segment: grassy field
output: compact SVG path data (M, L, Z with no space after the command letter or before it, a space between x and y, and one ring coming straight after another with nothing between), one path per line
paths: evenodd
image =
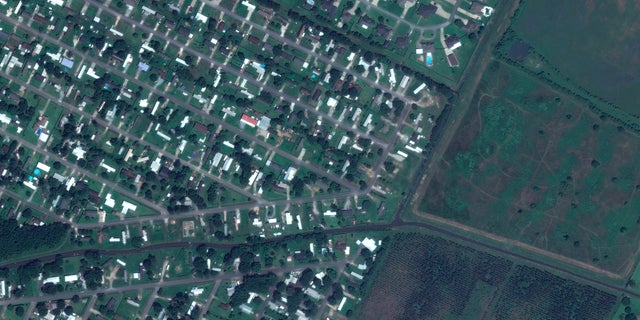
M418 206L421 211L457 221L473 227L593 264L616 273L630 272L640 237L640 200L635 194L640 188L636 183L640 177L640 170L636 165L640 159L640 140L605 118L597 117L573 99L553 90L522 72L501 62L495 61L488 68L463 122L465 126L456 133L442 160L435 166L430 183Z
M526 266L517 266L507 281L488 318L493 319L597 319L605 319L609 318L616 303L616 296L586 285L582 285L570 280L563 279L550 273Z
M637 13L640 8L640 1L619 1L615 2L597 1L566 1L536 0L523 2L518 17L513 26L516 33L538 52L565 77L594 95L612 103L621 109L636 116L640 115L636 102L640 97L637 89L640 84L640 78L636 71L640 65L640 57L637 53L637 44L640 39L640 22L637 18Z
M534 268L515 264L511 261L439 238L417 233L397 233L388 246L387 254L381 258L384 262L374 278L359 318L364 319L536 319L605 319L612 314L617 302L616 296L589 286L582 285Z

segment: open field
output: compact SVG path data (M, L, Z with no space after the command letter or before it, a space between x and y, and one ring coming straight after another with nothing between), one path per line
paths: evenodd
M640 142L637 137L619 128L611 122L597 117L575 101L503 63L494 60L487 70L464 121L466 125L456 134L440 162L435 166L427 190L418 203L420 211L461 222L470 226L582 261L619 274L626 274L631 270L640 237L639 219L640 201L635 195L640 171L635 165L640 159Z
M636 71L640 65L640 57L637 53L637 44L640 39L640 22L637 18L637 13L640 8L640 1L619 1L615 2L597 1L523 1L520 7L520 11L512 26L514 31L530 46L545 59L539 64L550 64L550 69L555 69L560 74L553 82L564 82L568 80L585 89L588 94L592 94L613 104L628 113L639 116L640 112L635 103L640 97L637 89L640 84L640 77Z
M485 309L490 304L491 298L505 279L512 265L510 261L484 253L441 239L415 233L401 233L395 235L389 247L389 254L372 288L371 293L362 309L361 319L372 319L378 317L384 319L461 319L471 311ZM402 248L413 248L410 250L402 250Z
M517 266L505 284L495 306L488 318L494 319L607 319L611 316L612 308L617 304L615 296L592 287L583 285L570 280L563 279L550 273L526 266Z
M395 235L389 246L382 266L375 278L370 293L363 306L360 318L365 319L381 318L388 319L514 319L604 319L611 314L616 303L615 296L592 287L579 284L533 268L520 265L516 266L511 261L439 238L417 233L400 233Z

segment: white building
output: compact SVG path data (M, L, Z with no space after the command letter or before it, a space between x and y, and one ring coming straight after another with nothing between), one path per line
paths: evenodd
M286 172L284 178L284 180L288 182L292 181L295 176L297 172L297 168L291 167L289 167Z

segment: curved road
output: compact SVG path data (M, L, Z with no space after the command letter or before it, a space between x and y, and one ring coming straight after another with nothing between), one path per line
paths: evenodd
M454 20L458 9L461 4L462 0L457 0L454 6L454 12L450 14L448 21L436 25L426 26L421 26L414 24L416 23L409 22L405 20L393 13L385 9L374 4L368 0L359 0L359 2L365 4L369 8L373 7L382 12L403 22L407 24L411 27L418 30L423 31L433 31L438 30L447 26Z
M432 224L417 222L404 222L398 211L393 221L387 224L369 225L360 225L339 229L323 230L327 234L340 234L363 231L377 231L402 228L406 227L423 229L465 243L490 250L507 258L512 258L542 267L548 270L565 274L584 283L637 298L640 298L640 294L619 285L615 285L574 271L565 265L547 262L537 255L530 256L506 249L488 242L477 240L463 233L455 232ZM140 249L106 250L101 250L101 253L111 255L119 255L150 250L178 247L196 246L200 244L205 244L212 247L223 248L229 248L240 244L199 242L195 243L185 242L173 242L153 245ZM165 281L166 285L183 284L192 284L223 279L231 279L242 275L231 273L205 279L184 279ZM142 289L155 287L158 283L150 283L121 288L100 289L96 291L82 293L82 295L93 295L99 292L109 293L114 291ZM25 303L42 300L43 296L0 301L0 306L12 303ZM84 253L88 249L79 249L62 253L63 256L76 256ZM71 292L55 296L47 296L46 299L56 299L68 297L76 293ZM264 271L284 271L288 268L265 269ZM266 241L279 241L284 237L274 237ZM16 266L24 262L9 264L5 266ZM52 259L56 255L52 255L41 259ZM403 202L400 209L404 208L407 202ZM192 212L194 216L200 213ZM183 215L176 215L177 219ZM327 198L331 195L322 195ZM302 269L306 266L298 266ZM456 2L459 6L460 0Z

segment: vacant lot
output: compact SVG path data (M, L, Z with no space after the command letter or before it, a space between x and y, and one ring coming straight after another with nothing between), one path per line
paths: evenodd
M640 97L640 93L637 89L640 85L640 57L637 44L640 40L640 20L636 17L640 9L640 1L599 1L595 0L579 1L527 0L520 6L520 14L513 25L513 29L563 75L595 95L613 103L623 110L638 116L640 111L636 104Z
M523 266L517 266L504 287L494 309L488 318L501 320L524 319L538 319L542 320L549 319L607 319L611 316L612 310L616 303L616 296L589 286L582 285L570 280L563 279L552 274L534 268Z
M444 156L432 172L431 181L419 205L421 211L455 220L480 229L523 242L576 259L588 262L617 273L627 273L632 266L640 234L640 166L640 140L605 118L596 117L583 106L503 63L494 60L487 70L461 128L456 134Z
M475 319L567 319L596 320L607 319L616 303L616 296L585 285L580 284L531 267L515 265L511 261L439 238L417 233L401 233L395 235L388 248L377 277L363 306L359 319L445 319L452 320Z
M498 289L504 281L512 265L510 261L455 244L445 240L424 235L412 234L397 234L390 245L389 254L371 290L370 295L362 308L361 319L454 319L479 318L478 314L486 311Z

